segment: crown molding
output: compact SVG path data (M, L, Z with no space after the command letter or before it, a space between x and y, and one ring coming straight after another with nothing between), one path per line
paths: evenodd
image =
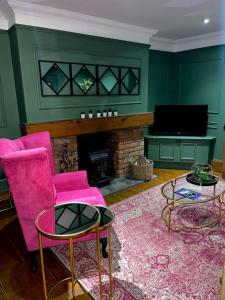
M200 35L192 37L176 40L169 39L157 37L152 37L150 40L151 47L149 47L153 50L157 50L171 52L178 52L190 50L207 47L225 44L225 31L220 31L222 32L216 32L208 34Z
M8 25L8 20L2 12L0 10L0 29L3 30L8 30L9 26Z
M150 49L171 52L178 52L218 45L225 44L225 32L217 32L181 39L176 40L154 36L157 32L157 30L149 28L131 25L106 19L77 13L54 8L46 7L32 3L18 1L16 0L0 0L0 29L8 30L12 26L15 24L19 24L59 30L64 31L103 37L145 44L151 44Z
M0 0L0 29L7 30L15 23L15 18L14 13L12 9L6 0Z
M193 37L181 39L175 41L175 52L185 51L195 49L206 47L214 46L218 45L225 44L225 31L221 31L219 32L215 32L207 34L195 36Z
M14 12L16 24L20 24L47 28L90 35L122 40L146 44L149 44L149 40L151 36L157 33L157 30L131 25L124 23L82 14L54 8L52 8L31 3L24 3L20 1L12 0L8 0L8 2Z
M150 40L150 49L152 50L156 50L170 52L175 52L175 41L171 39L156 37L151 37Z

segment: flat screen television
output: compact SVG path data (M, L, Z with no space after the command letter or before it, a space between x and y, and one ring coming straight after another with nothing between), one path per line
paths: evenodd
M155 135L164 135L187 136L206 136L207 132L208 114L208 105L156 105L154 113L154 121L153 125L149 128L149 133Z

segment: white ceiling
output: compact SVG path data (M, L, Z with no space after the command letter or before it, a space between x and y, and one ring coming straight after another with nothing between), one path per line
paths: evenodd
M225 0L0 0L0 29L8 29L15 24L21 24L60 30L110 38L141 43L150 44L152 49L168 51L174 52L222 44L225 44ZM203 23L204 18L209 18L211 23L204 25Z
M200 35L208 33L216 32L225 30L225 0L16 0L16 2L27 3L32 3L40 5L44 7L49 7L66 10L71 12L75 12L87 15L104 18L129 24L158 30L157 36L176 40ZM203 25L202 20L207 17L212 21L207 25Z

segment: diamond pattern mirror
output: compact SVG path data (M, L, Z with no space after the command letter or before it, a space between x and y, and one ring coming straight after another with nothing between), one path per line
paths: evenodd
M134 67L126 67L103 65L68 63L64 63L45 61L40 60L39 65L41 88L42 96L72 96L115 95L139 95L140 91L140 68Z

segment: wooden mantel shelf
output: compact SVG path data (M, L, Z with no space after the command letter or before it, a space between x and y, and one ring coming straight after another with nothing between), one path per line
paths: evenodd
M23 130L25 134L27 134L42 131L49 131L52 138L72 136L93 133L107 131L129 128L136 127L141 127L151 125L153 122L153 115L150 111L146 113L139 113L135 114L123 115L112 117L85 119L64 120L36 123L27 123L23 124Z

